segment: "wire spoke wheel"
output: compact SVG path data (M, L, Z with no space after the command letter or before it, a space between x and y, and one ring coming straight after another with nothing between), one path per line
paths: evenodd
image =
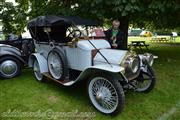
M43 80L43 76L41 72L40 73L40 69L39 64L37 60L35 60L34 63L34 67L33 68L34 74L36 78L38 81L42 81Z
M50 75L55 79L60 81L67 80L68 80L69 71L68 66L67 60L62 51L63 50L57 49L59 48L55 48L51 50L48 55L47 60L48 67Z
M147 92L151 91L154 87L155 85L155 81L156 81L153 69L149 66L147 68L147 72L142 72L141 70L141 72L138 78L137 77L136 87L137 87L136 91L139 92Z
M48 64L51 75L56 79L60 79L60 78L62 75L62 66L60 58L56 52L51 52L48 57Z
M101 112L107 114L112 114L120 112L121 109L122 111L122 107L124 102L124 94L122 95L120 91L123 89L117 89L117 85L119 88L120 84L118 82L115 86L115 84L111 82L112 81L104 77L98 77L98 76L91 79L88 85L88 91L89 97L91 101L91 102L94 106L97 109Z

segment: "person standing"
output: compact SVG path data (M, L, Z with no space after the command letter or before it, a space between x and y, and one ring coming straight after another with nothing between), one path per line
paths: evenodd
M106 36L106 40L110 43L111 47L111 48L116 49L123 49L126 47L124 46L123 45L123 44L125 36L123 32L119 29L120 23L120 21L118 20L113 20L112 25L112 27L106 31L104 32Z

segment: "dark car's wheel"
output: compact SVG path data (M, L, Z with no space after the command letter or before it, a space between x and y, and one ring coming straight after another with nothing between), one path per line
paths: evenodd
M55 49L51 51L50 51L48 55L48 61L47 59L48 64L48 68L51 75L51 76L57 80L64 80L68 72L67 68L68 69L66 61L64 55L59 51Z
M22 68L22 64L16 57L10 56L5 56L1 58L0 59L0 75L2 78L9 79L14 77L20 74Z
M110 75L102 73L99 73L93 76L89 79L87 89L90 101L96 109L105 114L111 115L115 115L119 113L123 110L125 101L124 91L123 91L122 87L119 82Z
M147 66L147 72L141 71L137 79L137 86L135 87L137 87L136 91L139 92L143 92L147 93L151 91L154 87L156 83L156 78L155 73L152 67L148 65Z
M45 80L45 78L41 72L40 71L40 67L38 62L37 59L34 60L33 69L35 77L38 81L42 81L41 82Z

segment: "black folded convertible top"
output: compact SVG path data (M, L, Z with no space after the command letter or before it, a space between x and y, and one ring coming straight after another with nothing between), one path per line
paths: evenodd
M64 25L80 25L93 26L97 26L101 25L101 22L94 20L96 21L81 18L76 16L58 16L52 15L48 15L46 16L40 16L36 18L31 20L30 22L29 20L28 27L28 28L37 26L38 27L49 26Z

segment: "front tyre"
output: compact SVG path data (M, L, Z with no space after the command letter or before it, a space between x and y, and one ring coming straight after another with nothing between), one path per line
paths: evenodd
M0 61L0 76L5 79L9 79L14 77L20 74L22 68L22 64L16 57L10 56L5 56L1 58Z
M151 91L154 87L156 83L156 78L155 73L152 67L148 65L145 67L147 67L146 70L147 68L146 72L142 71L140 73L137 79L137 84L136 88L137 87L136 91L138 92L142 92L147 93Z
M123 91L122 87L118 81L119 80L114 79L111 76L104 73L100 73L93 76L89 79L87 89L88 89L88 93L90 101L96 109L105 114L111 115L115 115L119 113L123 110L125 101L124 91Z

